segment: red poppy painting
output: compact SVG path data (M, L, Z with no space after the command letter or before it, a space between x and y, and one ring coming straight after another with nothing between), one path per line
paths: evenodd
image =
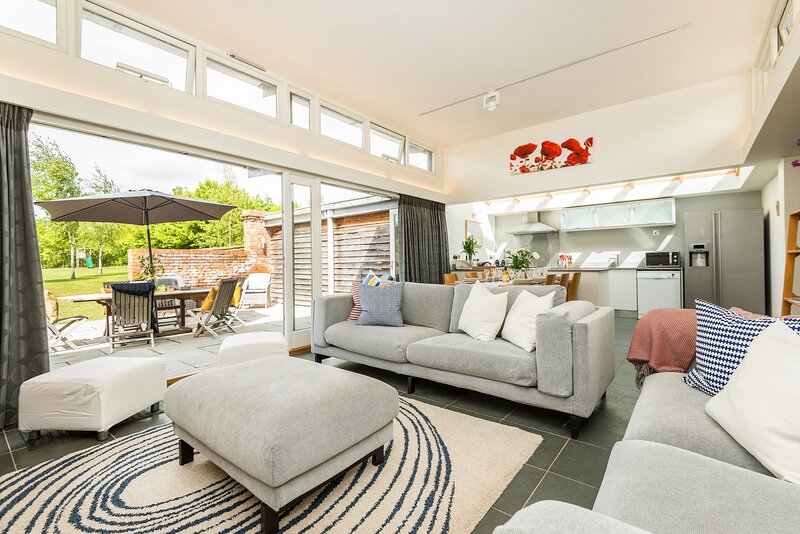
M593 136L583 136L579 138L571 137L560 143L550 140L546 140L539 143L528 143L518 146L511 152L509 167L512 174L523 174L553 169L583 165L591 163L593 143Z

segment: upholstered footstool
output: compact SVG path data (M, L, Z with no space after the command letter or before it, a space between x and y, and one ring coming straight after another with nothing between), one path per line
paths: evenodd
M220 345L218 366L221 367L272 356L289 356L288 346L282 334L278 332L253 332L233 335L225 338Z
M158 358L101 357L66 366L35 377L24 382L20 387L18 428L21 432L27 433L29 439L36 439L40 430L96 431L98 440L107 440L109 428L150 405L152 411L157 411L166 391L165 362Z
M169 387L165 401L166 414L173 422L174 433L179 437L179 463L183 465L193 460L195 449L255 495L261 502L261 533L278 532L279 513L290 508L328 482L342 476L346 471L370 457L375 466L383 462L385 445L392 440L393 422L399 411L398 393L394 388L377 380L347 371L295 358L262 358L185 378Z

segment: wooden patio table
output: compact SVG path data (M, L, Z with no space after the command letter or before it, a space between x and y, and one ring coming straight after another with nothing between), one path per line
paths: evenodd
M187 327L185 322L186 314L186 300L192 300L196 301L204 299L211 290L211 287L199 287L197 288L181 289L166 291L155 291L154 296L155 300L162 300L173 299L179 301L179 312L178 316L179 328L166 330L157 334L160 336L166 336L189 332L192 330ZM59 297L58 301L66 301L75 303L96 302L105 308L106 321L104 335L108 334L108 321L111 311L111 293L96 293Z

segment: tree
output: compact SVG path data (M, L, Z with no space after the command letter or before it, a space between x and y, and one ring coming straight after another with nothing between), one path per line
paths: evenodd
M77 169L69 156L52 139L35 136L31 142L31 176L33 197L37 201L69 198L82 195L82 191ZM51 247L51 253L56 250L69 248L69 264L71 268L71 278L75 280L76 254L76 238L80 224L76 222L52 223L49 219L49 214L40 219L41 224L37 223L37 229L40 233L40 239Z
M121 225L117 223L90 222L82 224L81 233L81 241L90 246L98 250L98 274L103 275L103 258L104 250L117 243L122 231ZM87 181L88 190L93 194L106 194L119 192L119 187L113 179L109 178L105 172L96 164L90 177Z

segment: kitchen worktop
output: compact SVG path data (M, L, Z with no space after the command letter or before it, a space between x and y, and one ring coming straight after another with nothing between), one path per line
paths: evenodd
M631 271L644 270L681 270L683 266L660 266L654 267L632 266L608 266L606 267L584 267L562 268L549 268L547 272L596 272L619 271L627 270Z

